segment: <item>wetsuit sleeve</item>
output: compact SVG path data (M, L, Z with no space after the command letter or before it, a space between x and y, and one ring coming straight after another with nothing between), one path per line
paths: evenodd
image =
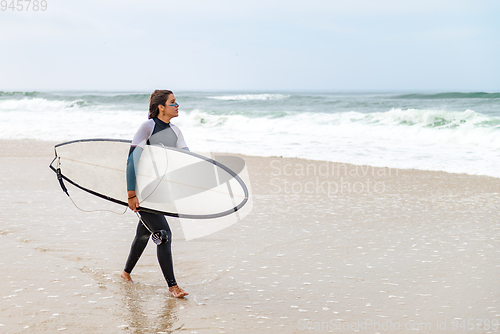
M132 141L127 161L126 175L127 185L127 191L131 190L135 190L136 180L136 171L139 159L146 144L153 131L155 122L151 119L142 124L135 135Z
M178 127L172 124L171 126L177 136L177 139L176 148L183 149L189 151L189 149L185 141L182 133Z

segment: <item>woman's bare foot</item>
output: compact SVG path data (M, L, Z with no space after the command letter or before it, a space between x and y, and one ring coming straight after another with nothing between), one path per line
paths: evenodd
M121 278L127 282L133 283L133 281L129 273L128 273L124 271L122 271L121 276Z
M182 289L177 285L171 287L169 287L169 291L173 297L180 298L185 296L189 294L184 290Z

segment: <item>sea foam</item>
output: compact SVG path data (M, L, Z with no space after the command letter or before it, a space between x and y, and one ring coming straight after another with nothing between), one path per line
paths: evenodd
M230 100L236 101L241 100L239 101L250 100L279 100L288 98L291 95L281 94L237 94L235 95L210 96L208 98L212 99L223 100L232 101Z
M422 169L495 176L500 177L500 159L497 153L500 148L500 99L495 98L497 93L474 93L470 94L454 93L427 95L417 94L399 95L312 93L305 94L287 93L222 93L182 92L175 94L180 105L179 117L172 120L173 124L179 125L191 150L196 151L229 152L265 156L283 156L385 167ZM90 138L108 138L131 139L141 123L147 120L149 95L144 93L79 92L61 93L21 92L13 93L0 92L0 139L32 139L62 141Z

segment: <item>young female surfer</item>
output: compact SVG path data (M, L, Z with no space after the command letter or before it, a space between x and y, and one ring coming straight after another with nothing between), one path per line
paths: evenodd
M165 216L138 210L139 202L135 192L136 175L135 170L137 163L145 145L162 145L189 150L178 127L170 123L171 119L178 116L178 106L174 94L168 90L156 90L151 94L150 101L148 120L140 126L132 141L127 162L127 178L128 204L129 208L140 214L140 219L126 264L121 276L124 280L132 282L130 274L143 252L152 233L157 245L157 258L172 295L176 297L183 297L189 294L177 285L174 274L171 248L172 234Z

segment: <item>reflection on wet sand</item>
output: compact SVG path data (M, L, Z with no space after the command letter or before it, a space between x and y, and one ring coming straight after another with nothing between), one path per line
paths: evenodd
M142 284L134 284L128 283L123 285L122 292L124 296L123 300L125 308L128 312L124 314L124 318L128 325L128 329L137 334L150 333L169 333L182 328L183 324L178 322L178 310L183 308L188 301L184 299L178 299L170 296L167 288Z

